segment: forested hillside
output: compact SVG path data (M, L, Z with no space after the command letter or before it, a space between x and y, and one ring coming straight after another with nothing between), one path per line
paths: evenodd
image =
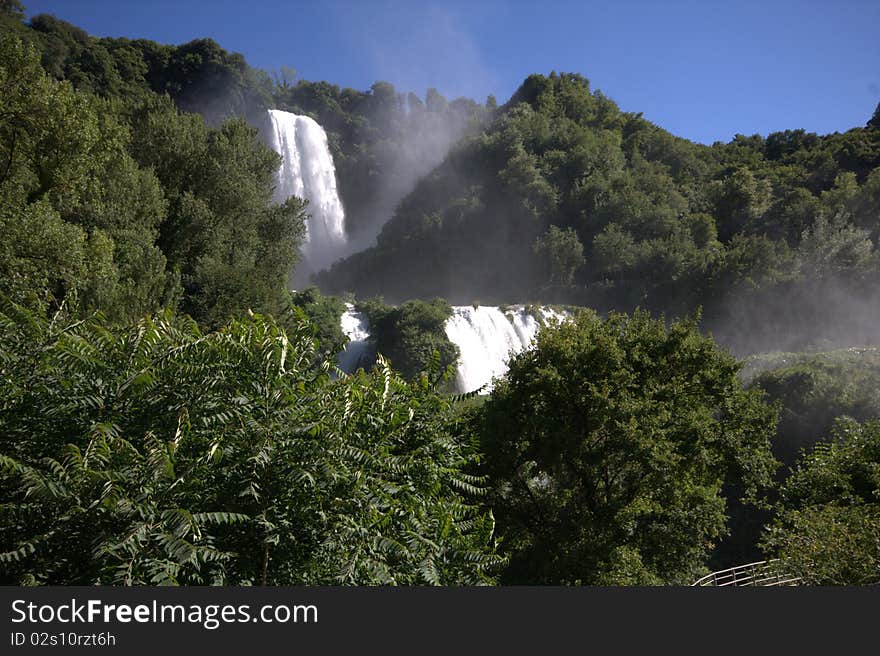
M878 269L876 250L880 197L880 115L846 133L821 136L798 130L745 137L707 147L674 137L637 114L625 113L578 74L531 75L483 133L460 141L441 166L419 182L383 228L376 247L355 255L318 278L329 291L354 291L361 295L382 294L392 299L441 295L459 303L528 301L569 302L605 310L641 307L678 316L702 307L707 324L726 343L745 353L773 347L802 348L819 340L875 340L876 313L861 306L874 304Z
M403 93L381 80L365 91L299 79L293 69L262 72L208 38L172 46L141 39L99 38L52 16L25 17L18 0L0 0L0 584L687 584L712 569L775 556L806 583L872 583L877 572L880 480L878 370L874 349L828 351L830 346L879 343L880 113L844 134L816 135L797 129L706 146L675 137L639 114L623 112L579 74L530 75L506 103ZM309 115L326 130L345 210L349 255L314 278L318 287L290 290L311 208L305 199L276 197L281 157L264 143L268 108ZM460 351L444 329L454 310L456 304L568 304L564 321L541 320L534 345L511 357L509 373L488 395L450 393ZM356 309L371 323L375 363L350 375L335 365L347 341L339 316ZM735 358L772 348L813 352Z

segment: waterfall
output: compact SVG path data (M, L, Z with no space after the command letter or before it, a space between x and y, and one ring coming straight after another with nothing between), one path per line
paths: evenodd
M453 314L446 323L445 330L449 339L459 347L460 355L456 378L457 388L462 392L471 392L486 385L483 391L490 392L492 379L506 374L508 360L511 354L519 353L530 346L541 326L540 322L524 308L516 307L503 312L499 307L484 307L460 306L453 308ZM543 321L563 317L551 309L541 308L539 312Z
M507 371L507 363L511 354L519 353L530 346L544 322L563 319L566 315L547 308L538 308L539 320L522 306L512 307L503 311L497 307L453 306L453 313L444 326L447 337L459 347L460 355L456 375L456 388L461 392L469 392L483 387L483 392L490 392L492 378L503 376ZM350 339L349 346L338 356L339 368L349 373L371 361L374 355L370 341L370 329L366 317L355 311L351 304L347 304L340 323L343 331Z
M309 117L278 110L269 110L269 132L267 140L271 146L283 159L278 175L275 200L280 203L294 195L308 200L306 233L302 249L304 260L298 271L305 268L306 274L326 268L343 254L347 243L343 207L337 192L335 169L326 134L321 126Z
M372 346L369 341L369 325L366 317L361 313L355 311L354 306L350 303L346 303L346 309L340 320L340 326L344 334L349 338L349 342L344 351L338 355L338 365L340 369L348 373L354 373L358 368L370 366L373 357Z

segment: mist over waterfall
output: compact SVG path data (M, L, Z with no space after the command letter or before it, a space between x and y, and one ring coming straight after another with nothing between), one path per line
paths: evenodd
M446 322L445 331L450 340L458 346L460 354L456 377L457 389L462 392L471 392L487 384L485 391L491 390L491 379L502 376L507 372L507 362L511 354L519 353L530 346L542 324L523 307L512 308L504 312L499 307L487 307L459 306L453 308L453 314ZM543 320L563 317L552 310L543 307L539 311Z
M278 110L268 110L269 132L267 142L283 159L278 175L275 201L282 202L292 196L308 199L306 233L302 249L303 260L297 268L296 277L305 283L309 274L327 267L344 254L347 244L344 210L338 194L334 163L329 148L326 133L318 123L309 117Z

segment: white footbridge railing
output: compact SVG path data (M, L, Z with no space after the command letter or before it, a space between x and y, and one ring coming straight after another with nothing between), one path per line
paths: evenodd
M701 578L691 585L696 586L794 586L799 584L801 578L787 575L779 565L777 559L765 561L759 561L714 572Z

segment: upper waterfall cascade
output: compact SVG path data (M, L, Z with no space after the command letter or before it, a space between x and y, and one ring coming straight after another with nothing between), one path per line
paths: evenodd
M271 146L283 159L278 175L278 183L276 189L276 201L282 202L292 196L308 199L309 204L306 210L310 217L306 225L306 233L303 247L304 265L311 273L327 267L344 254L347 245L344 210L338 194L334 163L329 148L326 133L318 123L309 117L278 110L269 110L269 129L268 140Z
M510 356L522 351L530 346L544 322L564 319L566 315L547 308L538 308L534 313L519 305L504 310L493 306L453 306L453 313L444 326L447 337L459 348L460 354L456 375L456 388L461 392L469 392L482 388L483 393L491 390L493 378L503 376L507 371L507 363ZM370 360L371 352L369 326L366 317L361 313L356 312L351 304L347 304L346 310L341 319L341 328L350 340L349 345L339 357L339 365L342 370L352 372Z

